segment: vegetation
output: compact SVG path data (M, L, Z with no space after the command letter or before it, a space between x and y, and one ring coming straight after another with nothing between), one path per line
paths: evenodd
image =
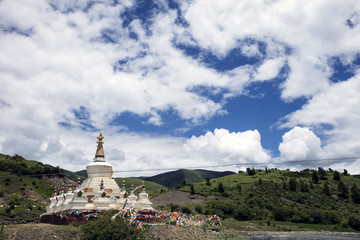
M181 169L179 170L165 173L153 176L154 177L141 177L141 179L157 183L164 186L168 188L175 188L175 187L183 185L183 182L188 183L192 183L206 180L207 179L211 179L225 176L230 175L235 173L233 172L228 171L222 172L211 171L205 170L189 170Z
M110 219L117 211L110 211L104 214L103 214L97 219L93 220L82 226L83 236L83 240L97 240L120 239L143 239L147 238L146 235L146 231L138 231L133 227L129 226L128 222L126 222L122 217L117 217L113 220Z
M158 195L167 191L168 189L162 185L159 184L154 182L144 180L137 178L115 178L115 180L119 186L120 188L122 185L124 180L125 184L125 186L127 191L130 191L132 185L134 189L135 188L138 186L140 186L144 183L146 190L146 191L150 196L154 197ZM140 188L137 192L141 191L141 189Z
M310 224L327 225L332 226L333 230L348 229L358 230L359 221L360 205L359 201L360 195L359 189L360 183L360 179L350 176L346 170L345 174L320 168L316 170L311 170L307 169L297 172L272 169L261 170L247 169L249 171L197 183L193 183L193 191L203 196L216 196L204 202L187 206L193 211L208 214L217 214L223 219L232 218L241 221L260 221L265 223L277 221L284 222L289 222L295 224ZM184 186L179 190L190 191L190 186Z
M0 171L8 172L16 174L19 176L24 175L31 175L35 176L37 175L41 177L41 176L45 174L52 175L56 175L60 176L63 174L63 170L58 167L54 167L49 165L45 165L40 162L32 161L25 160L24 158L16 154L14 156L10 156L2 154L0 154Z

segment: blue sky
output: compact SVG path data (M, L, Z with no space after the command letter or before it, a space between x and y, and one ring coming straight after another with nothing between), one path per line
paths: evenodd
M347 167L352 173L360 173L358 161L360 155L359 124L360 84L359 67L360 3L354 0L343 3L328 0L318 1L220 1L85 1L44 0L38 1L18 1L2 0L0 4L0 84L0 106L3 116L0 120L0 153L15 154L72 170L81 170L93 159L96 137L101 130L105 138L105 153L109 161L126 176L144 175L143 172L124 172L133 169L154 170L145 173L149 175L161 172L155 169L200 167L239 164L215 170L237 170L253 166L290 168L294 170L319 166L318 159L345 158L354 157L350 159L320 163L322 167L342 170ZM302 164L286 164L286 162L302 160Z

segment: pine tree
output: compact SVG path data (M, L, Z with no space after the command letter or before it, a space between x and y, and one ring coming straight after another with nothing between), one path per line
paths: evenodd
M223 193L224 193L224 188L221 182L220 182L218 186L218 192Z
M191 184L190 189L190 194L193 195L195 194L194 186L195 185Z
M328 196L330 196L331 195L329 187L327 182L326 181L323 187L323 193L327 195Z
M340 173L338 171L334 171L333 179L337 181L340 181Z
M314 170L312 174L312 182L316 184L317 184L319 180L319 177L316 170Z
M338 190L339 194L338 194L340 197L345 199L348 198L349 191L347 186L341 181L340 181L338 185Z
M290 191L294 191L295 192L297 188L297 182L295 178L291 178L289 181L289 189Z
M321 179L325 180L326 178L326 172L323 168L319 167L318 170L320 179Z
M355 183L354 182L351 188L351 198L353 199L354 203L359 204L360 202L360 193L359 189Z

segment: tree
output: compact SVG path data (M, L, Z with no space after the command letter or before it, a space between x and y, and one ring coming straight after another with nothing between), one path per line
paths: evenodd
M223 193L224 193L224 188L222 183L220 182L218 186L218 192Z
M237 191L238 189L239 194L242 194L242 188L241 184L237 184L236 187Z
M294 191L295 192L297 188L297 182L295 178L291 178L289 181L289 189L290 191Z
M194 186L192 183L190 186L190 194L193 195L195 194Z
M255 175L256 173L255 169L253 167L252 169L248 168L247 167L247 172L249 176Z
M354 182L351 188L351 198L353 199L354 203L359 204L360 202L360 193L359 189L355 183Z
M339 192L338 196L342 198L347 199L348 197L349 191L347 186L341 181L340 181L338 185L338 192Z
M315 169L312 173L312 182L316 184L318 183L319 179L319 177L316 170Z
M346 176L348 175L348 172L345 168L343 173L345 177Z
M210 179L208 178L206 178L206 185L211 186Z
M318 170L320 179L325 180L326 178L326 172L323 168L319 167Z
M326 181L323 187L323 193L327 195L328 196L330 196L331 195L329 187L327 182Z
M340 181L340 173L338 171L334 171L333 178L334 180L339 181Z
M300 180L299 184L300 182L300 191L303 192L309 192L308 186L307 183L301 180Z

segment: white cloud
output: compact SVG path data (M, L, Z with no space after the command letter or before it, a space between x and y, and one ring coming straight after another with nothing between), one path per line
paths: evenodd
M273 58L290 56L288 62L291 74L284 84L282 96L286 101L303 96L310 97L328 87L327 79L331 71L328 67L327 60L330 56L347 55L352 56L360 50L360 42L355 40L359 38L359 27L351 28L346 24L347 19L356 19L360 4L357 0L344 2L328 1L305 1L301 0L293 1L268 1L264 0L252 1L229 1L223 2L207 0L209 1L196 1L184 4L183 9L184 15L190 26L194 39L203 47L211 50L219 56L223 56L230 50L237 46L238 42L250 38L267 44L266 55ZM292 49L290 53L285 52L285 46ZM245 46L244 52L249 48ZM274 47L279 49L274 52Z
M358 72L354 77L346 81L333 84L327 90L311 99L311 100L300 109L286 116L283 123L280 125L283 127L291 127L296 125L313 126L317 129L320 134L325 136L324 147L328 156L359 156L360 152L359 148L360 142L357 136L360 134L360 128L358 124L360 121L360 109L359 111L360 99L359 95L360 87L360 76Z
M280 155L280 159L284 161L303 160L312 160L321 159L322 153L321 144L321 140L308 128L295 127L283 135L282 140L279 146Z
M243 132L230 132L225 129L215 129L214 132L208 132L204 135L198 137L194 136L186 141L185 147L193 159L198 159L197 162L208 163L205 165L210 165L216 163L219 165L229 163L262 163L269 162L271 158L268 152L262 148L260 134L257 130L251 131L251 130Z
M279 58L277 59L271 59L267 60L261 65L257 68L257 72L254 77L255 80L261 81L270 80L274 78L278 75L280 70L284 63L283 59Z

